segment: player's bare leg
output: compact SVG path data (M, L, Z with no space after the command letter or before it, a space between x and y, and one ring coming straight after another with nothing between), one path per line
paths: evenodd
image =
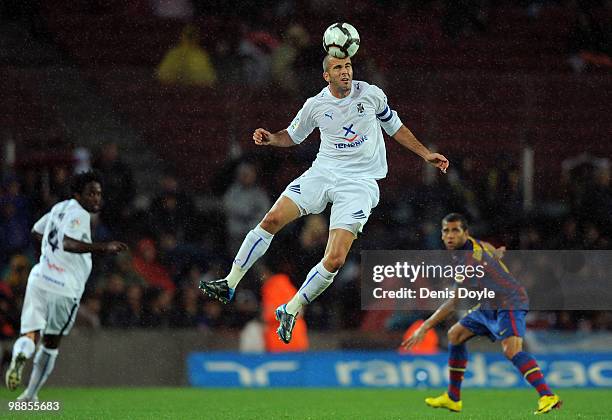
M58 354L58 349L61 338L60 335L47 334L43 336L42 342L37 351L34 360L34 365L32 370L27 388L17 399L21 401L38 401L38 393L46 381L53 370Z
M277 333L282 341L286 343L290 342L293 328L295 324L296 318L303 305L309 304L321 294L326 289L330 286L339 269L343 266L349 251L355 238L354 232L339 228L330 230L329 236L324 257L322 261L310 270L302 286L293 298L286 304L282 305L276 309L276 318L280 323Z
M449 344L449 386L447 392L437 397L430 397L425 399L426 404L434 408L445 408L451 411L458 412L462 410L462 403L460 395L462 383L467 364L467 349L465 343L476 334L459 323L455 323L449 330L447 335Z
M247 234L234 260L230 273L225 278L206 282L204 281L200 282L199 288L207 295L217 299L224 303L228 303L232 299L235 289L240 281L246 273L252 266L267 250L275 234L289 223L300 217L301 213L298 207L292 200L285 196L281 196L276 202L258 225Z
M5 377L5 382L8 389L12 391L16 390L21 383L23 369L28 359L30 359L34 353L39 334L36 330L22 335L21 337L16 340L13 347L12 358L9 367L6 372Z
M538 407L534 414L543 414L561 407L562 403L558 395L554 394L550 389L546 382L543 374L535 358L530 354L522 350L523 338L516 336L511 336L501 341L503 353L521 373L525 379L534 387L539 394Z

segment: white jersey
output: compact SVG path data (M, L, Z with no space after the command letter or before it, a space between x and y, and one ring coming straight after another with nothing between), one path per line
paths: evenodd
M347 97L340 99L333 96L327 86L314 97L309 98L287 129L289 135L296 144L300 144L315 128L319 128L321 140L318 154L312 166L328 170L339 176L357 179L383 179L387 173L386 149L381 127L392 137L403 125L396 112L389 108L385 94L380 88L362 81L353 81L351 92Z
M33 268L28 281L40 288L63 296L80 299L92 268L92 258L90 253L71 253L63 250L63 240L65 236L83 242L91 243L90 215L74 198L57 204L34 225L34 230L43 235L40 261Z

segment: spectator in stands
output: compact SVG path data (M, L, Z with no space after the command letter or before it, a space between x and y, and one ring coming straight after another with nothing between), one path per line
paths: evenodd
M239 248L245 235L251 230L252 226L256 225L270 207L270 201L266 193L257 185L257 175L256 168L253 164L247 163L243 163L237 167L235 182L231 185L223 197L223 201L226 217L226 224L228 243L228 251L232 254L236 252Z
M63 200L71 198L70 179L70 174L67 168L63 165L54 167L51 172L50 192L52 197L52 204L56 203Z
M125 226L129 213L131 201L134 195L134 188L132 171L126 163L124 163L120 157L119 146L116 142L110 141L103 145L93 167L102 175L104 183L105 198L101 213L102 220L104 221L114 234L120 233Z
M305 277L308 273L308 267L313 266L320 261L320 256L324 254L329 233L328 226L326 218L319 214L312 214L304 217L304 223L299 234L299 247L296 251L300 256L300 266L296 275L300 278Z
M237 292L234 298L235 302L233 306L232 311L224 316L224 325L230 328L234 328L241 329L250 321L257 318L259 314L259 304L257 296L254 291L245 288Z
M120 254L115 257L115 265L114 269L121 275L125 282L128 287L132 285L137 285L144 286L146 283L142 276L134 269L132 253L128 250Z
M19 312L15 306L14 296L11 290L6 283L0 283L0 340L7 338L12 338L16 336L18 331L19 320L18 316ZM0 360L3 358L0 350Z
M563 161L563 180L566 184L568 197L565 201L569 202L571 214L579 221L590 221L606 225L611 209L611 197L612 193L609 185L610 161L606 158L597 158L588 154L583 154L576 157Z
M172 327L185 328L196 327L202 321L202 317L200 309L199 294L196 288L192 284L187 284L179 290L176 297L176 304L173 312L171 316L170 323Z
M207 300L203 303L202 312L202 321L198 325L198 327L203 328L207 328L214 329L223 326L224 322L223 316L223 308L221 303L217 301Z
M182 32L179 44L168 51L157 69L157 79L164 84L175 85L209 87L216 85L217 78L215 70L208 54L199 44L199 33L197 28L190 24L185 26Z
M127 307L127 311L125 316L126 320L125 325L132 328L144 326L143 313L144 315L144 306L143 301L144 289L141 285L133 284L128 286L126 291Z
M499 163L498 167L490 169L485 177L482 187L475 192L479 195L481 214L491 214L491 224L496 227L498 231L510 230L510 227L520 219L523 208L523 194L521 182L521 175L518 166L511 163L511 159L500 155L497 160Z
M535 226L526 226L521 229L519 234L520 238L520 248L530 250L538 250L543 249L543 245L542 234Z
M76 328L82 327L95 329L100 328L101 324L100 314L101 314L102 305L100 297L96 294L85 297L79 307L75 324Z
M272 54L279 44L278 40L271 33L261 30L256 30L244 29L244 35L241 40L237 51L242 59L242 78L248 85L256 87L265 85L270 81L271 73Z
M301 52L309 44L309 36L305 29L299 24L293 24L285 31L281 44L273 52L271 57L272 61L271 68L273 81L284 91L295 94L301 90L302 84L302 79L298 74L295 67Z
M584 249L595 250L609 249L610 243L608 239L603 236L598 228L595 224L591 222L586 222L584 229L584 240L583 245Z
M561 250L580 249L582 246L582 242L578 234L578 227L575 218L568 218L563 222L562 226L561 231L556 237L551 240L550 249L556 249Z
M107 278L103 290L101 307L102 305L101 321L103 326L110 327L124 327L127 310L127 305L125 293L125 284L123 279L118 273L110 273Z
M39 171L32 168L28 168L21 174L22 184L22 192L31 207L32 215L36 218L48 210L48 208L44 202L43 189L41 183Z
M30 243L31 215L31 210L28 202L26 198L21 192L21 186L16 177L9 177L4 184L4 193L0 197L0 264L6 264L8 256L26 250Z
M147 327L155 327L153 328L168 327L171 325L171 317L173 310L174 294L174 290L150 290L150 295L148 301L143 317L143 325Z
M139 274L146 282L151 287L166 290L174 290L175 286L171 278L167 269L158 262L157 257L157 251L154 241L150 239L141 239L137 245L137 252L133 259L133 265L135 272Z
M2 282L15 291L24 291L27 283L28 276L30 272L32 265L28 257L22 254L15 254L10 258L10 262L7 270L2 276Z
M179 186L179 182L176 176L171 173L165 173L160 180L160 193L156 196L151 204L149 211L151 215L151 226L156 226L163 229L168 232L172 232L179 243L186 241L188 227L193 227L192 223L192 219L195 212L193 201L190 196L182 191Z

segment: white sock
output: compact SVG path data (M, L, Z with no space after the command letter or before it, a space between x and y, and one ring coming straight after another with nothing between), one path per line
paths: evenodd
M27 336L22 336L16 340L14 344L13 349L12 358L15 359L19 353L22 353L27 359L31 358L36 348L34 341Z
M40 345L38 350L34 359L34 363L28 386L25 392L29 398L33 398L37 396L39 391L46 381L53 369L58 355L58 349L47 349L44 345Z
M287 304L286 309L287 313L294 315L298 313L303 305L308 304L315 300L320 294L330 286L337 272L331 273L325 269L322 262L320 262L310 270L305 281L299 290Z
M234 260L230 273L226 278L230 288L235 289L240 281L246 273L259 258L265 254L274 236L274 235L266 231L258 225L254 229L249 232L245 238Z

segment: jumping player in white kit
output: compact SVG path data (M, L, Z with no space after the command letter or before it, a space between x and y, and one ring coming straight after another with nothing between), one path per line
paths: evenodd
M319 94L308 99L288 128L274 133L258 127L253 134L255 144L262 146L291 147L303 142L315 128L319 128L321 140L319 151L313 164L306 172L289 184L280 197L258 225L248 233L232 265L231 272L223 279L201 282L200 287L204 293L225 303L232 299L236 287L246 272L267 250L275 234L287 224L304 215L321 213L331 203L330 231L325 254L321 262L312 268L295 296L288 303L276 308L276 317L280 324L277 332L282 342L289 343L296 318L302 306L311 303L329 286L343 264L353 242L362 229L379 200L378 180L387 175L386 151L381 128L399 143L445 173L449 162L442 154L433 153L418 141L387 103L387 98L381 89L365 82L352 80L353 70L350 58L340 59L327 55L323 61L323 77L328 84Z
M11 363L5 377L7 388L15 391L21 382L22 373L25 363L34 354L39 336L43 335L34 359L34 364L27 389L16 399L22 401L38 401L38 392L47 379L54 367L61 337L68 334L75 320L81 296L92 267L91 253L116 254L127 249L127 245L120 242L92 243L90 223L90 213L96 213L100 211L102 200L101 178L94 171L77 174L72 181L72 192L74 198L58 203L33 226L32 234L41 244L41 256L38 264L34 266L29 275L21 316L21 336L14 344Z

